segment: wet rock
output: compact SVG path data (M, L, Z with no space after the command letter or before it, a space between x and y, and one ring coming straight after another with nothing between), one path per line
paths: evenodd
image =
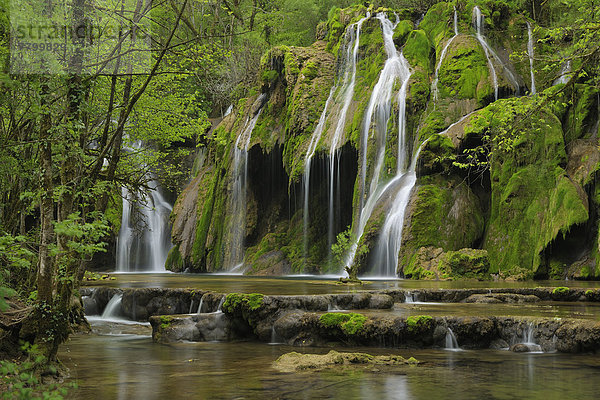
M490 294L475 294L470 296L464 300L467 303L528 303L541 301L538 297L533 295L527 295L504 293L494 293Z
M284 315L275 321L274 326L276 331L279 336L286 340L291 339L303 330L303 322L301 318L304 313L299 311L291 312Z
M152 337L155 342L168 343L182 341L200 341L201 337L195 323L191 317L156 316L150 317L150 323L152 327Z
M99 308L97 304L95 299L90 296L83 296L82 298L83 302L83 306L85 315L99 315L100 313Z
M529 352L530 350L529 346L526 344L522 343L518 343L513 345L509 348L510 351L519 353L524 352Z
M389 309L393 307L394 301L391 296L385 295L381 295L373 294L370 298L369 303L367 308L372 309Z
M595 321L573 320L565 320L555 332L556 338L556 349L561 352L575 353L592 351L596 351L600 350L600 322Z
M501 339L495 339L491 341L489 347L491 349L499 350L508 349L509 347L509 345L505 340Z

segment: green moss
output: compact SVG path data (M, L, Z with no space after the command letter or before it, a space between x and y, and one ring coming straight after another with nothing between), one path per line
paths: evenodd
M420 315L416 316L411 316L406 319L407 326L409 332L414 334L419 333L430 330L432 326L433 320L432 316L424 315Z
M400 266L406 274L425 277L430 274L419 269L420 265L416 264L415 256L418 249L424 247L440 248L445 251L454 251L464 248L471 248L482 236L484 232L484 217L478 199L473 193L469 186L457 177L446 178L440 175L422 177L421 184L417 187L412 202L411 213L407 215L407 226L399 256ZM439 146L447 146L444 139L440 139Z
M431 70L431 56L433 48L426 34L423 30L414 30L409 35L403 52L412 67L414 68L418 66L422 68L429 73Z
M263 305L264 295L256 293L249 294L235 293L229 293L227 295L222 307L222 308L225 313L232 314L238 310L243 312L244 310L251 311L256 311Z
M487 251L481 250L464 249L460 251L453 251L447 253L444 261L450 269L453 275L460 277L473 278L481 277L488 272L489 266L489 261L487 255Z
M419 27L425 31L430 39L434 43L440 43L439 46L445 37L451 37L453 30L453 10L451 2L439 2L428 9L426 14L420 24Z
M206 255L207 239L211 225L215 202L218 195L217 188L221 179L221 174L217 173L211 175L207 173L203 179L203 184L207 184L206 180L210 179L210 181L206 195L198 197L199 202L197 208L198 215L194 242L192 248L192 261L195 266L200 266ZM199 187L207 187L202 185Z
M343 314L341 313L327 313L320 316L319 320L321 325L325 328L331 329L334 328L340 328L342 332L349 336L355 335L361 332L364 326L366 319L364 315L356 313Z
M580 195L580 191L562 168L566 160L565 147L560 121L545 108L538 109L535 99L518 98L509 100L501 100L489 106L478 114L477 122L471 121L476 127L490 133L495 152L490 168L492 192L490 206L490 216L484 248L489 252L491 273L518 268L524 268L539 276L548 275L540 254L560 234L566 235L573 225L580 224L588 220L589 216L585 199ZM515 116L525 115L534 107L537 119L524 119L517 129L511 130L510 125ZM503 147L507 142L512 144L507 148Z
M569 293L570 289L571 288L565 287L557 287L553 289L552 294L565 294Z
M342 331L347 335L355 335L361 332L363 329L366 318L364 315L356 313L351 313L348 321L342 323L341 326Z
M318 69L316 64L312 61L307 61L309 62L306 62L301 72L306 78L311 79L312 79L318 76Z
M169 328L173 321L173 318L170 316L166 316L162 315L164 316L160 316L161 326L160 324L161 329L165 329Z
M407 20L403 20L399 22L394 31L393 38L394 44L399 48L403 46L410 33L413 29L413 23Z
M476 99L479 105L484 105L494 99L494 91L489 73L489 69L485 55L479 44L475 38L462 36L458 39L455 39L448 49L446 56L441 65L439 72L438 90L440 98Z
M263 71L261 77L264 83L271 83L275 81L276 80L278 76L278 72L275 70L265 70L267 71Z
M322 326L326 328L332 328L339 327L343 323L350 319L350 315L341 313L327 313L320 316L319 320Z
M179 245L175 245L169 252L166 260L165 267L168 271L179 272L183 272L184 268L184 261L182 256L179 250Z

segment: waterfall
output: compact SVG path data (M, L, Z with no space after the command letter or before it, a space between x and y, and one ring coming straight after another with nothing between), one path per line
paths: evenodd
M200 300L197 312L197 314L200 314L202 312L202 308L204 296L203 294Z
M282 340L279 337L275 329L275 325L272 326L271 335L271 339L269 343L267 344L272 345L283 344Z
M340 93L342 97L342 105L332 140L329 153L329 207L328 230L328 248L331 249L334 237L334 185L336 168L335 168L338 150L345 126L346 115L353 98L356 74L356 68L360 38L360 33L362 25L370 16L368 12L367 15L356 23L349 26L347 30L349 41L345 57L343 82Z
M223 113L223 118L229 115L233 110L233 105L231 105L233 104L229 105L224 114Z
M402 53L398 53L393 42L393 32L396 25L391 23L381 12L377 17L382 25L385 47L388 58L380 74L379 79L373 90L365 116L363 128L361 134L361 149L362 153L360 171L359 189L362 193L359 204L360 210L356 232L353 236L353 242L347 255L345 265L349 266L354 260L360 238L378 200L397 179L393 179L385 185L379 185L379 179L384 160L387 135L387 127L391 112L392 92L395 82L400 80L401 86L397 96L397 103L399 108L398 125L398 133L397 176L404 171L409 152L406 139L405 118L406 95L411 72L407 61ZM367 156L368 140L373 122L375 125L374 130L376 149L376 158L373 173L369 184L367 184ZM366 196L366 201L363 206L362 201Z
M508 79L514 87L517 95L519 94L520 86L514 74L505 66L500 58L488 44L483 34L484 24L484 18L478 6L473 7L473 22L476 33L476 38L480 43L484 51L492 77L494 88L495 100L498 100L498 80L495 68L492 61L492 58L504 67L504 71Z
M395 179L399 181L400 186L396 193L392 206L386 217L376 248L375 257L375 261L376 269L374 273L379 276L396 276L398 264L398 255L401 244L405 212L409 202L412 190L416 183L416 164L421 150L426 142L424 142L415 153L410 166L408 170L404 173L400 172Z
M107 304L101 316L102 319L110 319L121 318L123 313L122 312L122 308L121 304L122 300L122 294L115 294L110 300Z
M473 19L474 27L476 31L476 37L482 46L484 50L485 55L487 59L489 69L492 76L493 83L494 87L494 92L495 100L498 100L498 83L497 78L496 71L491 59L490 53L490 49L485 40L483 33L484 18L478 6L473 7Z
M263 102L266 94L261 94L254 103L260 105L253 117L246 123L244 128L238 136L234 146L234 155L232 171L233 175L233 188L230 203L230 213L231 219L229 225L229 232L231 240L228 253L224 263L225 268L229 270L236 270L241 268L243 264L244 252L244 241L246 229L247 194L248 184L248 153L251 140L252 132L263 109Z
M223 305L225 301L226 297L224 294L221 298L216 310L214 313L223 313L222 308Z
M123 208L121 222L121 226L117 240L117 259L116 270L120 272L147 271L165 271L165 264L169 250L172 246L170 238L170 224L169 217L173 207L164 199L159 190L159 183L152 179L148 184L149 188L141 190L137 201L132 193L126 188L122 187ZM131 150L142 150L141 142L134 142ZM144 226L136 228L136 222L141 222Z
M336 87L334 85L331 89L318 123L313 133L306 153L303 177L304 191L303 195L304 199L303 206L303 254L305 261L308 259L308 236L309 214L309 198L311 161L314 155L317 146L321 138L325 125L327 112L334 95Z
M562 63L562 65L559 77L553 82L553 85L564 84L566 84L569 80L570 76L569 75L571 71L571 62L570 60L566 60L566 61Z
M448 350L452 350L456 351L461 349L460 348L457 342L457 340L452 330L448 326L447 331L445 338L445 349Z
M513 341L517 344L522 344L526 346L529 352L542 352L542 347L535 342L534 335L535 331L535 327L533 322L528 322L526 326L522 328L521 333L521 337L519 338L513 337ZM510 347L512 349L514 345Z
M534 54L533 37L531 24L527 21L528 33L528 43L527 47L530 67L531 87L531 94L536 94L535 80L533 63L534 61Z
M432 84L432 88L433 98L436 102L438 98L438 89L439 71L448 49L450 45L453 41L459 34L458 29L458 20L456 8L454 8L454 36L448 40L443 49L441 53L440 58L436 67Z

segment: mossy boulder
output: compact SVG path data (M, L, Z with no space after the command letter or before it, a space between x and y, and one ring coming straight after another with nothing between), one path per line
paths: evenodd
M484 218L479 201L467 184L459 178L446 178L439 175L424 177L420 185L415 188L407 208L402 235L402 245L399 255L399 267L398 274L405 274L404 267L409 265L416 252L419 248L432 246L447 251L472 247L482 237L484 229Z
M274 362L273 367L280 372L287 372L316 371L331 370L336 372L345 371L364 370L368 371L376 366L378 371L382 368L391 368L401 366L414 366L418 365L418 361L411 357L407 359L397 355L378 355L376 356L364 353L353 353L339 352L332 350L328 353L323 355L317 354L301 354L296 352L286 353L281 356Z
M421 247L411 258L409 263L403 270L405 277L414 279L435 280L458 279L488 279L489 261L487 251L466 248L456 251L443 252L441 248L429 247Z

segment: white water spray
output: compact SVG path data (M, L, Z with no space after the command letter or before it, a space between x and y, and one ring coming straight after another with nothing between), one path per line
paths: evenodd
M306 153L303 177L304 191L303 195L304 199L303 206L303 245L304 259L307 260L308 256L308 237L309 215L309 198L310 182L311 162L323 132L325 125L327 113L330 104L334 96L336 87L334 85L331 89L318 123L312 136Z
M570 60L566 60L566 61L562 63L562 65L559 77L553 82L553 85L564 84L565 84L569 81L571 70L571 62Z
M431 89L433 96L434 101L437 101L439 92L438 91L439 71L441 67L443 61L450 45L453 41L459 34L458 29L458 20L456 8L454 8L454 36L448 40L443 49L441 53L440 58L436 67L432 84L432 89Z
M402 85L397 95L398 113L398 148L396 177L404 171L409 152L406 135L405 120L405 111L407 90L411 73L409 65L402 53L398 53L393 42L393 32L396 25L391 23L383 13L376 16L381 22L385 47L388 57L372 93L365 117L363 129L361 135L361 149L362 153L359 186L361 193L360 212L357 226L350 249L347 255L345 265L349 266L354 260L360 238L369 219L379 199L395 182L396 178L383 185L379 184L381 170L383 165L387 138L387 127L391 112L392 92L395 82L400 81ZM374 169L369 183L367 183L367 160L368 140L371 133L375 135L376 157ZM366 201L363 206L364 197Z
M448 326L447 331L445 338L445 349L447 350L451 350L455 351L460 350L457 340L452 330Z
M328 248L330 249L333 243L334 233L334 187L336 168L336 161L339 161L338 156L338 149L344 131L347 113L353 98L356 74L356 66L357 62L361 28L363 23L371 16L367 12L367 16L348 27L349 43L346 51L344 77L341 89L341 94L343 101L330 147L329 156L329 207L328 230ZM339 176L339 166L337 170Z
M170 238L170 224L169 217L173 207L164 199L159 190L158 181L152 180L148 183L149 189L141 190L137 201L131 192L126 188L122 187L123 207L120 232L117 241L117 250L116 271L121 272L147 271L158 272L165 271L165 264L168 253L172 246ZM132 143L132 150L142 150L141 142Z
M531 24L527 21L528 33L528 54L530 66L531 87L530 90L532 95L537 93L536 92L534 69L533 62L534 64L534 54L533 37Z
M248 153L251 140L252 132L263 109L263 102L266 94L261 94L256 101L259 107L254 116L246 124L244 128L237 138L234 146L233 175L233 187L230 205L230 211L231 219L229 225L229 233L230 237L229 250L224 261L225 268L229 270L235 269L239 269L243 263L244 253L244 240L246 229L247 196L248 184Z
M476 31L476 38L480 43L484 51L492 77L494 88L495 100L498 100L498 80L496 70L491 59L495 59L499 64L503 66L506 77L514 87L517 95L519 96L520 86L515 76L510 70L502 61L495 51L489 46L483 33L485 20L478 6L473 7L473 24Z

